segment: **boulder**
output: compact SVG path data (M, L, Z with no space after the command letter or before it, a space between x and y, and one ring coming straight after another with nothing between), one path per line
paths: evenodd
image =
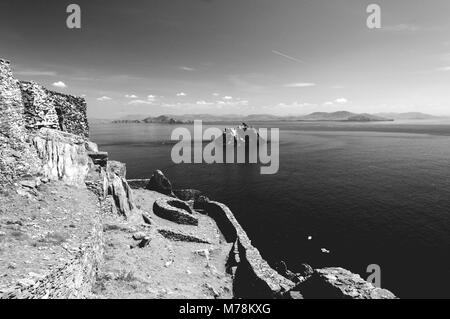
M119 166L119 162L115 162L113 165L109 165L110 162L108 162L106 175L105 179L105 183L107 186L107 194L112 196L114 200L115 205L117 208L120 215L127 217L133 211L135 207L132 190L123 176L124 172L123 169L119 169L120 165ZM124 166L125 164L120 163Z
M316 269L312 276L298 287L302 294L307 299L376 299L396 299L395 295L388 290L376 287L372 284L364 280L358 275L351 272L345 269L337 267L331 268Z
M153 174L146 188L149 190L151 190L170 196L175 197L175 196L172 190L172 185L171 183L164 175L160 170L156 170Z

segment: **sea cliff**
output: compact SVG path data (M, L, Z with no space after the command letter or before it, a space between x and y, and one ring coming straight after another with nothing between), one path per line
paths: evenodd
M36 83L19 81L13 75L9 61L0 58L0 230L0 268L3 275L0 279L0 298L289 298L396 298L389 291L376 287L342 268L313 269L305 264L303 273L292 273L287 268L277 271L266 262L227 206L210 199L200 191L176 189L161 171L156 171L150 179L127 181L125 164L110 160L107 153L99 150L97 145L89 140L89 127L86 101L82 98L51 91Z

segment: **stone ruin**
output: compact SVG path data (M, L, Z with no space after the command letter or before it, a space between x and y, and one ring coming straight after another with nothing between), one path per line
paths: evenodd
M84 98L73 96L51 91L34 82L21 81L20 84L24 108L25 125L27 129L38 129L44 127L56 129L66 132L85 137L89 137L89 127L87 117L87 106Z

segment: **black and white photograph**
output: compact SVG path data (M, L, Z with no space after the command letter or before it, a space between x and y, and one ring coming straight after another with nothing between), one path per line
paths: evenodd
M144 299L156 306L168 298L165 308L182 318L268 316L283 304L298 310L303 299L450 299L450 1L444 0L54 0L0 0L0 299Z

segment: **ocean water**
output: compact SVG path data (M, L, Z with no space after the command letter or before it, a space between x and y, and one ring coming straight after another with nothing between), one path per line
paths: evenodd
M194 188L205 191L210 198L223 202L229 206L263 256L273 265L283 259L291 269L305 261L315 267L341 266L368 278L367 265L376 264L381 267L381 286L404 298L450 298L450 262L450 121L404 121L389 123L318 123L292 122L250 123L256 127L280 128L280 169L276 175L260 175L260 166L247 164L172 164L170 154L173 143L169 138L175 126L156 124L100 124L91 126L91 138L110 154L110 158L127 163L128 178L149 178L155 169L161 169L177 188ZM223 123L212 125L221 128L233 125ZM322 253L321 248L326 248L331 253Z

